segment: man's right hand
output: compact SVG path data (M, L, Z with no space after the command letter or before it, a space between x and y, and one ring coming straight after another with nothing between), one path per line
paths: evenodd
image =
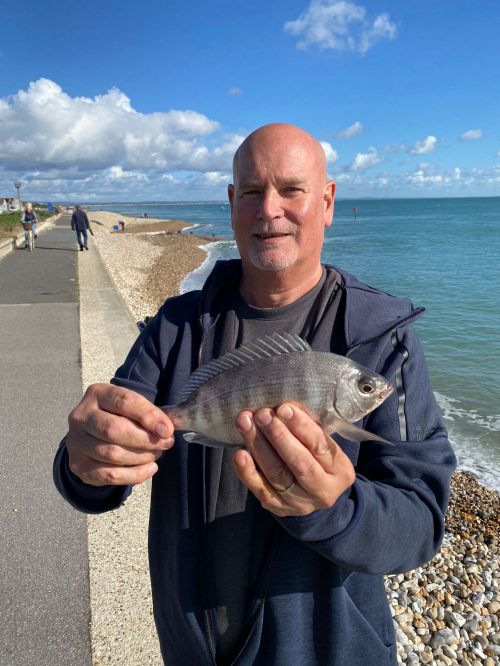
M153 476L157 470L156 460L173 445L173 424L166 414L144 397L133 391L110 384L94 384L88 388L81 402L73 409L68 418L69 430L66 440L70 470L86 484L97 486L139 484Z

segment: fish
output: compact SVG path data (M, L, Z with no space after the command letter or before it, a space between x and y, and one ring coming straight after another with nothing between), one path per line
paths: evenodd
M213 447L243 447L244 442L235 424L236 415L243 410L254 412L263 407L274 408L285 402L293 403L304 408L329 434L338 433L347 439L358 442L375 440L390 444L384 438L359 428L355 423L381 405L394 390L389 381L347 357L327 352L313 351L308 343L297 335L275 333L246 344L202 366L193 372L182 392L176 405L166 405L160 408L171 418L175 430L187 431L183 436L186 441Z

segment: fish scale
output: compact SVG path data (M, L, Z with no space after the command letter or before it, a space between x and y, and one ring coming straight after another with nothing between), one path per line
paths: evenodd
M273 408L286 401L294 402L305 407L328 432L337 432L358 442L368 438L386 442L382 437L357 428L354 423L380 405L394 388L381 376L345 357L325 352L315 352L299 336L274 334L245 345L203 366L192 375L177 405L163 407L177 429L195 431L184 434L185 440L212 446L241 446L243 441L234 424L237 414L243 410L255 411L264 406Z

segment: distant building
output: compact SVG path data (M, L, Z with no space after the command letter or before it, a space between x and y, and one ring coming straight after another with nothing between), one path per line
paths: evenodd
M18 199L4 197L6 198L0 198L0 213L16 211L19 210L19 204L17 200Z

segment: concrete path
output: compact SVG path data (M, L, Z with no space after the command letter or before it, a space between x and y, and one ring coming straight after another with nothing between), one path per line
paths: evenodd
M85 666L91 663L90 634L89 630L90 616L86 520L61 500L52 483L52 460L61 435L67 430L67 414L80 398L82 393L77 262L78 255L74 232L69 229L69 216L61 216L49 229L40 231L37 249L32 253L22 250L14 250L0 262L0 560L0 665L5 666Z

